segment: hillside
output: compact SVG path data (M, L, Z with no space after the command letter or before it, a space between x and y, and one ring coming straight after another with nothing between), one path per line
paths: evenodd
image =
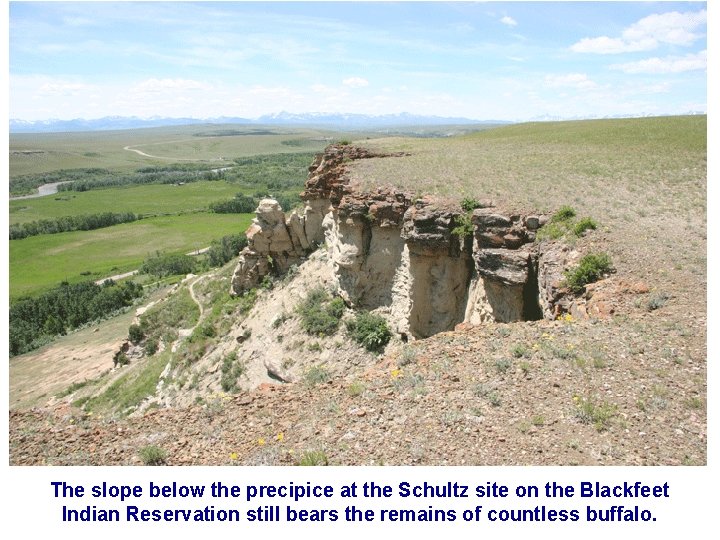
M291 464L308 460L339 465L370 464L484 465L525 464L701 465L706 463L706 118L698 116L513 125L461 137L437 139L377 138L330 148L313 163L306 185L304 213L283 215L269 203L262 204L238 265L186 280L152 310L184 293L189 314L155 356L130 347L131 364L86 382L68 372L66 386L27 397L28 386L11 384L10 457L14 464L142 464L142 448L161 447L167 464ZM581 255L602 252L610 255L614 272L572 295L559 284L563 269L571 269ZM318 286L344 301L337 330L309 333L301 306ZM394 335L382 352L369 352L352 341L352 324L365 309L385 317ZM597 229L543 241L532 220L547 220L566 204L596 223ZM505 294L535 279L539 281L539 314L528 318L527 294L493 303L492 290ZM28 363L28 358L11 359L11 383ZM470 215L460 208L461 200L484 201ZM520 282L516 270L518 253L530 268ZM465 220L472 224L471 237L451 232ZM76 356L70 344L63 365ZM238 297L226 297L231 281ZM484 295L473 291L485 279ZM48 406L28 409L50 398ZM52 349L42 352L52 362Z

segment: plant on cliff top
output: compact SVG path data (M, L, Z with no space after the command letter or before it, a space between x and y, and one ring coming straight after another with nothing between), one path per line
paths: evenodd
M461 238L465 238L472 235L473 233L472 215L469 211L468 213L461 215L457 216L456 219L457 226L451 231L451 233L460 237Z
M475 209L481 207L481 203L477 199L466 197L461 202L461 208L466 212L471 212Z

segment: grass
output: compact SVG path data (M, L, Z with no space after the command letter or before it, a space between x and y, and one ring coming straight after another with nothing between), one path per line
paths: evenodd
M93 231L77 231L10 241L10 298L42 292L64 280L76 282L88 279L96 279L137 269L148 254L160 251L183 253L208 246L213 239L243 231L249 224L252 216L248 214L221 214L200 213L185 215L153 218Z
M196 324L200 314L197 304L193 300L187 288L182 288L169 297L166 301L154 306L143 314L141 318L141 327L148 341L152 339L157 340L162 339L167 345L178 337L177 330L181 328L189 328Z
M275 127L223 125L192 125L156 128L95 132L27 134L10 134L10 176L67 169L101 167L121 171L127 171L150 165L162 165L190 160L222 165L221 157L229 159L260 154L295 153L300 149L307 151L320 151L327 143L326 139L334 136L332 131L297 128L288 129ZM123 149L126 145L164 159L150 158ZM42 151L38 154L25 154L13 153L24 150Z
M679 205L687 210L694 208L694 202L705 198L705 166L707 150L707 116L679 116L636 119L619 119L565 122L526 123L496 128L453 139L422 139L390 138L367 141L363 146L386 151L405 151L411 154L403 158L361 160L352 164L350 175L364 188L373 189L383 185L390 177L398 188L454 197L460 191L465 197L480 199L490 197L498 204L549 212L571 203L579 215L591 215L605 225L624 221L616 209L645 210L648 215L658 214L659 207L637 193L663 191L663 200L672 201L673 207L662 208L663 213L677 214Z
M325 466L329 465L329 461L325 452L320 450L314 450L312 451L305 451L302 455L298 457L296 464L299 466Z
M167 452L161 448L154 445L149 445L140 449L139 456L145 465L152 466L163 465L167 458Z
M593 424L597 431L603 431L609 428L612 420L617 414L617 407L606 402L600 403L596 403L592 398L583 398L575 397L576 407L575 414L579 421L584 424Z
M54 195L32 199L14 200L9 201L10 224L19 223L64 216L100 213L109 211L116 212L132 212L139 215L153 215L176 214L197 211L206 211L211 202L232 198L240 191L251 193L251 189L231 184L225 181L201 181L178 186L169 184L130 186L81 192L65 191Z
M133 410L146 398L154 394L161 374L168 361L168 354L164 353L149 358L141 365L135 367L117 379L104 391L98 395L87 400L84 405L85 410L97 413L107 413L123 415L127 414Z

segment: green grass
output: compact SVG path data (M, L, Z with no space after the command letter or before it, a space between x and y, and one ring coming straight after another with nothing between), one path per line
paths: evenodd
M79 231L34 237L10 241L10 292L11 298L40 292L65 280L72 282L94 279L125 272L139 268L145 258L156 251L183 253L208 246L211 240L243 231L249 226L252 214L223 214L197 213L184 215L153 218L93 231Z
M170 184L131 186L81 192L68 191L49 196L32 199L11 200L9 204L10 224L19 223L64 216L99 213L104 212L132 212L136 214L149 214L153 215L174 214L199 210L206 210L211 202L233 198L240 191L248 192L252 190L222 181L200 181L179 186Z
M162 165L192 160L221 166L239 157L263 154L294 153L300 151L320 151L335 134L331 131L308 129L263 128L259 126L209 125L195 125L156 128L95 132L28 134L10 134L10 177L66 169L99 167L120 171L130 171L147 165ZM148 154L163 158L150 158L125 150L124 146L130 146ZM43 152L30 154L18 153L27 150ZM262 129L269 134L256 134ZM229 132L229 136L216 136ZM223 162L217 158L227 158Z
M134 369L126 368L129 372L117 379L103 392L97 396L91 398L85 402L84 408L95 413L118 413L123 415L130 411L129 409L137 406L146 398L154 393L160 376L168 361L168 352L146 359L142 365L133 366Z

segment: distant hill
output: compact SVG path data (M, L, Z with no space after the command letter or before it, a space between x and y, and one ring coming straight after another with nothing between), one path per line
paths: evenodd
M59 132L96 131L132 129L168 126L200 124L228 124L318 126L339 129L366 129L402 126L476 125L495 125L511 123L506 121L490 120L481 121L464 118L414 115L407 113L377 116L358 114L303 113L295 114L283 111L253 119L234 117L222 117L201 119L193 118L176 118L158 117L148 118L113 116L96 119L88 119L27 121L19 119L10 119L9 126L11 133L36 133Z

